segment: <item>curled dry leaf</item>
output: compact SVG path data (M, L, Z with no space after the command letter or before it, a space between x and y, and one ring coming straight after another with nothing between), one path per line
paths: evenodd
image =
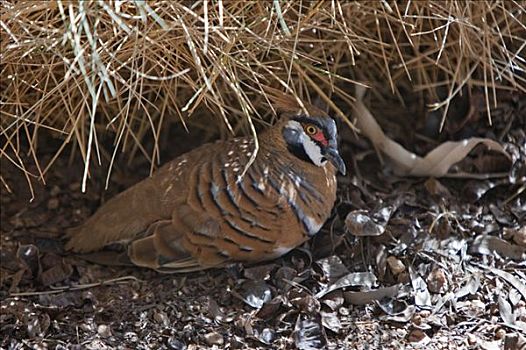
M288 294L288 298L291 304L301 312L309 314L315 314L319 312L321 306L319 301L314 297L303 289L296 288L291 290Z
M511 158L501 145L495 141L487 138L479 138L475 137L458 141L449 141L443 143L430 152L425 157L421 157L407 150L398 143L387 137L376 121L374 117L362 102L362 98L365 91L364 87L358 86L356 92L357 100L354 106L355 115L357 119L356 125L361 131L365 135L373 142L375 148L387 156L394 164L394 169L395 173L401 176L434 177L442 177L447 175L451 167L462 160L477 146L482 144L492 151L498 152L511 161ZM474 174L464 174L466 178Z
M288 291L292 286L291 282L298 276L298 271L290 267L284 266L278 269L274 275L273 281L275 286L281 291Z
M456 309L458 314L471 318L478 318L483 316L486 309L486 304L480 300L476 299L472 299L474 300L460 301L456 303Z
M266 303L272 299L272 292L268 284L262 281L252 281L248 280L242 285L242 289L241 294L244 302L250 306L259 309Z
M322 323L324 327L330 330L335 333L339 333L342 327L342 325L338 316L338 312L322 312L324 311L320 312L322 319Z
M373 211L361 210L357 210L349 212L345 220L345 224L348 230L355 236L378 236L384 233L388 222L397 209L400 201L398 201L393 205L383 206Z
M385 275L387 265L387 261L388 255L385 245L381 244L378 247L375 258L376 263L376 267L378 274L379 278L382 279Z
M515 333L510 333L512 334L506 334L504 341L504 350L509 350L522 349L526 348L526 339L523 335Z
M405 271L406 267L405 266L401 260L394 256L390 256L387 258L387 262L391 271L395 276L399 274L404 271Z
M389 287L375 289L375 290L355 292L351 291L345 292L344 295L346 302L355 305L363 305L376 301L380 300L384 298L392 298L397 296L401 289L401 284L397 284Z
M278 296L263 305L256 314L256 316L262 319L267 320L274 318L277 314L278 314L279 310L283 304L283 298L282 296Z
M266 345L271 345L274 340L276 336L274 331L268 328L265 328L260 331L256 329L255 328L253 337L257 340Z
M502 319L506 324L514 324L515 322L515 316L513 315L513 311L511 306L509 302L501 295L499 295L498 298L499 312Z
M330 282L334 282L339 278L349 273L349 271L338 256L334 255L323 259L317 260L315 264L320 268L324 278Z
M107 338L111 336L112 335L112 331L110 326L103 324L99 325L98 324L97 331L98 335L103 338Z
M518 245L522 247L526 247L526 225L524 226L523 226L514 232L512 236L513 237L513 241Z
M18 248L16 256L24 264L28 271L30 271L33 277L38 277L42 271L42 267L40 261L40 253L38 247L32 244L22 245Z
M344 303L344 296L342 291L341 290L337 290L337 291L332 292L327 295L323 298L322 303L327 306L332 310L335 311L339 309Z
M498 298L499 312L501 317L505 325L509 327L526 333L526 322L521 321L516 319L516 314L513 310L512 306L505 297L500 294Z
M481 235L476 237L471 246L470 249L471 252L480 254L485 255L494 255L495 253L501 256L513 259L519 261L523 261L526 257L526 248L521 247L510 243L497 237L488 235Z
M507 282L511 285L521 294L524 299L525 301L526 299L526 284L525 284L518 278L512 274L502 270L495 268L482 264L478 264L478 265L486 270L487 270L506 281Z
M329 293L335 290L347 287L356 286L371 288L375 284L377 280L375 275L371 273L367 272L356 272L354 273L350 273L341 278L334 283L330 285L325 289L316 294L316 298L320 298Z
M520 294L517 290L513 289L511 289L508 294L508 297L511 303L514 307L518 305L521 299L521 295ZM526 308L523 310L526 311ZM526 318L523 319L526 321ZM525 304L524 306L526 306ZM525 315L526 317L526 314Z
M480 276L481 278L480 274L476 273L478 274L471 274L468 278L466 282L461 288L456 291L455 296L456 299L459 299L465 296L469 295L473 295L477 292L481 285Z
M385 225L378 224L369 216L367 210L356 210L349 213L346 218L345 221L346 226L350 233L356 236L378 236L384 233L385 229Z
M394 298L385 302L380 300L377 305L387 314L380 316L380 318L388 321L401 323L405 323L411 320L415 317L416 309L415 305L405 305L405 303L397 302ZM400 310L400 305L402 307Z
M311 350L324 349L327 343L326 337L323 331L323 327L321 323L320 317L312 317L305 319L298 319L295 326L294 333L294 341L297 349L304 350Z
M432 305L431 300L431 296L427 287L427 285L423 278L418 275L414 270L410 268L409 270L411 279L411 283L414 291L415 305L422 307L428 307Z

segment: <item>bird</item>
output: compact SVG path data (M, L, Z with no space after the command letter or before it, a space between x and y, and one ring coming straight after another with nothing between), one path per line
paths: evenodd
M224 267L235 263L250 264L276 259L302 244L315 235L330 216L336 199L337 173L346 174L346 166L338 151L337 128L335 120L324 112L312 107L313 114L300 111L283 111L275 124L258 133L258 149L254 159L256 145L254 137L245 136L204 144L166 163L152 175L110 199L82 224L69 230L65 247L67 251L87 256L99 256L104 264L128 264L169 273L182 273ZM124 248L118 254L110 249L116 245Z

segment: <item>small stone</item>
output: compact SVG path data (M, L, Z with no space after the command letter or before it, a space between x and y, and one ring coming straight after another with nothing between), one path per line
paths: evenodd
M55 197L48 200L47 207L50 210L54 210L58 208L60 204L60 203L59 199Z
M129 342L136 342L138 341L138 337L136 333L132 332L126 332L124 335L124 339Z
M216 332L210 332L204 336L206 344L210 346L216 345L220 346L224 344L224 339L222 335Z
M244 339L241 337L235 335L230 339L230 343L229 344L231 349L241 349L245 345L243 341Z
M387 262L391 271L395 276L399 274L404 271L405 271L406 268L402 261L394 256L390 256L387 258Z
M183 350L187 349L187 347L185 343L174 337L170 337L167 341L168 348L172 350Z
M514 233L513 237L513 241L518 245L524 247L526 247L526 226L523 226Z
M446 275L442 269L438 268L435 268L429 275L427 279L427 283L429 291L433 293L439 293L443 292L448 289L447 288L447 279Z
M83 323L80 325L80 329L86 332L89 332L93 331L93 326L91 324Z
M414 329L409 333L408 337L408 341L410 342L417 343L422 341L427 337L426 333L419 329Z
M502 328L498 329L495 333L495 338L498 339L503 339L506 335L506 331L503 329Z
M504 227L502 233L502 238L506 240L512 240L514 235L515 235L516 231L515 229L507 227Z
M476 299L474 300L465 302L463 305L461 301L461 305L465 307L464 313L468 316L471 317L478 317L482 316L485 312L486 306L486 304L480 300Z
M427 310L423 310L419 312L419 314L422 318L426 318L430 316L431 315L431 311Z
M469 345L475 345L477 343L477 339L475 335L470 333L467 336L467 340Z
M395 331L396 335L400 338L403 338L407 336L407 330L402 328L396 328Z
M61 188L56 185L52 187L50 191L50 196L55 197L59 194L61 190L59 189Z
M515 308L514 314L516 314L516 319L517 321L526 322L526 308L525 304L522 300L518 302Z
M446 345L446 348L449 348L450 342L450 341L449 337L445 336L442 336L437 339L438 340L437 343L442 345Z
M405 271L398 274L397 279L398 283L406 284L410 283L410 274L406 271Z
M419 314L415 314L412 319L413 324L417 325L418 326L422 324L422 318Z
M161 324L166 327L168 327L170 323L169 320L168 316L164 312L160 311L162 312L155 312L153 317L156 322Z
M97 333L103 338L107 338L111 336L111 330L109 326L107 325L99 325L97 328Z
M345 307L340 307L338 311L340 312L338 313L344 316L346 316L350 314L349 309Z

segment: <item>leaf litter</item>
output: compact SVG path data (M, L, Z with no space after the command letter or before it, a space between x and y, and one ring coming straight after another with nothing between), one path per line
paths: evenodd
M526 303L526 205L524 194L526 183L526 122L516 117L510 126L494 112L495 134L505 127L510 130L498 140L500 148L490 142L478 142L492 147L497 153L479 152L469 143L469 156L459 163L458 153L453 158L441 157L442 162L423 178L398 178L399 167L380 163L371 152L355 161L355 174L341 182L335 215L315 239L280 259L255 266L238 266L186 275L161 275L147 270L99 266L64 254L56 242L64 228L82 222L99 204L101 190L80 194L67 171L51 176L53 190L37 189L36 200L27 206L27 197L11 194L2 187L0 293L0 346L4 348L33 347L213 349L331 349L350 348L513 349L525 347ZM343 156L359 153L366 141L343 143ZM17 193L18 173L13 171L5 178L13 193ZM136 177L111 187L113 194L144 176L138 170ZM443 177L453 171L459 174L466 170L481 177ZM415 144L415 153L430 154L419 144ZM504 177L483 176L508 171ZM406 173L424 175L407 169ZM69 168L64 164L53 169Z

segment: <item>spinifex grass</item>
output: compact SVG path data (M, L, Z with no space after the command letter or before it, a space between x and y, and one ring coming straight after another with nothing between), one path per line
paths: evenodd
M231 131L243 126L256 135L254 121L272 116L272 88L306 99L317 95L340 117L347 118L356 81L361 81L375 88L377 93L400 95L400 87L421 91L428 101L434 101L430 108L442 109L445 118L451 100L466 87L481 86L485 92L487 109L496 103L496 89L525 91L526 10L520 1L410 1L402 2L380 1L208 1L186 2L164 1L56 1L47 2L25 1L3 1L1 7L1 132L0 159L14 164L25 173L30 185L32 178L44 182L47 171L68 147L76 149L84 161L82 182L84 190L92 165L105 165L108 179L118 153L125 152L131 157L140 154L149 161L153 169L160 161L158 141L168 122L179 121L184 124L193 113L194 119L205 113L217 115L217 123L208 127L216 128L223 124ZM63 141L55 156L45 162L39 158L40 133L52 134ZM114 139L112 149L101 150L101 133L109 133ZM437 86L445 88L448 96L440 100L436 93ZM144 147L146 135L154 139L154 147ZM331 102L336 98L344 104L337 105Z

